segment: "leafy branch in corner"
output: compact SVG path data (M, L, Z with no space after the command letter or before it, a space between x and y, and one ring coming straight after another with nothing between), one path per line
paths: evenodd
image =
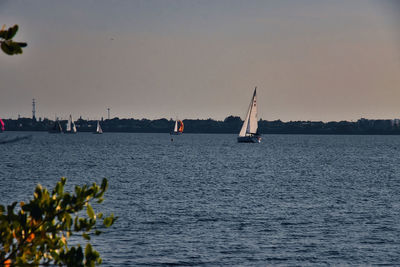
M7 30L5 29L7 25L3 25L3 26L0 31L0 46L2 51L8 55L22 54L23 52L22 48L27 46L27 43L21 42L16 42L12 40L16 34L18 30L18 25L15 25Z
M18 212L14 212L17 202L5 207L0 204L0 266L23 265L37 266L53 264L71 266L94 266L102 261L98 252L92 248L91 244L87 242L84 252L80 245L69 247L67 239L74 234L79 234L85 239L89 241L93 235L100 235L102 228L111 226L117 218L112 214L105 218L101 212L96 214L89 202L94 201L100 204L104 200L103 196L108 187L107 179L103 179L100 186L94 183L90 186L75 186L75 193L64 192L64 187L66 183L66 178L61 178L51 193L39 184L34 191L34 198L28 203L20 202L20 208ZM81 216L80 211L86 209L87 216ZM102 220L102 224L98 225L97 220Z

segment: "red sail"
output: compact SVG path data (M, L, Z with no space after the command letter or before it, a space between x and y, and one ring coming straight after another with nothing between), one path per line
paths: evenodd
M3 132L5 129L5 125L2 119L0 117L0 121L1 129Z
M179 127L178 132L181 132L182 134L184 127L184 125L182 121L180 119L179 122Z

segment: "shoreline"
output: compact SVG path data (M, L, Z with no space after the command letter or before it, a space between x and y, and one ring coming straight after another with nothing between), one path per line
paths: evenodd
M269 132L265 133L259 133L262 135L316 135L321 136L336 135L343 136L347 135L348 136L364 136L368 135L373 136L381 135L386 136L395 136L400 135L400 132L371 132L373 133L367 132L356 132L358 133L350 132L339 132L335 133L329 132L330 133L310 132ZM166 132L144 131L107 131L102 134L109 133L128 133L149 134L170 134L170 132ZM37 133L35 132L44 133L49 133L45 130L7 130L9 131L0 132L0 138L1 134L14 133L30 133L28 132ZM238 133L230 132L186 132L182 135L201 134L217 134L238 135ZM81 133L88 134L92 133L92 131L79 131L75 134Z

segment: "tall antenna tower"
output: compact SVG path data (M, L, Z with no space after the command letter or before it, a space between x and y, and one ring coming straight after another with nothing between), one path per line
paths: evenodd
M36 103L34 97L32 100L32 120L36 121Z
M107 108L108 112L108 120L110 120L110 108Z

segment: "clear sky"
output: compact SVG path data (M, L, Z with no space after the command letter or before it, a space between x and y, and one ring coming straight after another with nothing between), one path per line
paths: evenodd
M56 115L63 118L69 116L96 119L107 116L107 107L111 107L111 116L123 118L207 118L222 119L229 115L244 117L254 86L258 86L259 117L268 120L355 120L359 118L400 118L400 1L380 0L297 0L261 1L251 0L136 0L77 0L73 1L39 0L32 1L0 0L0 23L9 26L19 23L20 29L15 39L29 43L23 55L11 57L0 53L0 117L8 118L20 116L31 117L31 98L37 99L37 117L52 118Z

